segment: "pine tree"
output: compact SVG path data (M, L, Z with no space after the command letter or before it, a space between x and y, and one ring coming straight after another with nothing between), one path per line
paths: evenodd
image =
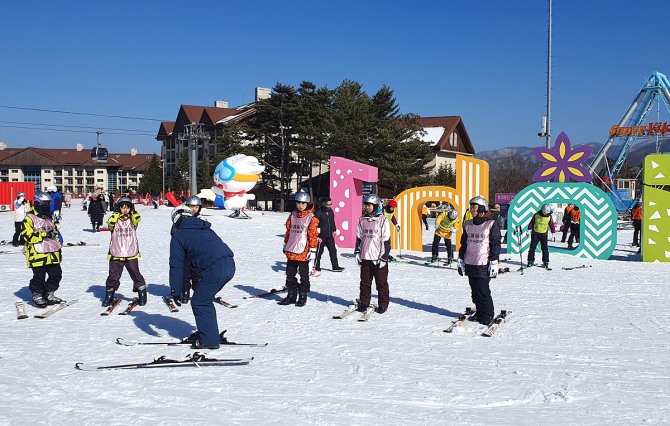
M163 173L158 156L154 155L151 160L148 168L143 175L139 183L138 190L139 194L144 194L148 193L154 195L161 193L163 188Z
M201 159L198 163L198 167L197 174L198 182L197 186L199 190L212 188L213 183L213 178L212 174L213 170L211 167L211 162L209 156Z
M454 169L450 163L442 163L437 169L435 175L432 176L432 181L433 185L442 186L446 186L450 187L455 188L456 182L456 175Z
M173 173L171 179L171 183L170 188L175 192L186 192L189 188L189 167L190 165L188 151L182 151L179 159L177 167Z

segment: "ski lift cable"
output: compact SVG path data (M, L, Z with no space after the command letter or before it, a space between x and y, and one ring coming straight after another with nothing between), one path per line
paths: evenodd
M152 118L135 117L115 115L111 115L79 112L59 110L54 110L38 108L33 108L23 107L4 105L0 105L0 108L33 111L65 114L78 115L90 116L112 118L127 119L131 120L154 121L162 122L167 120Z
M26 122L8 121L0 120L0 123L12 124L25 125L46 126L57 127L71 128L88 129L93 129L112 130L134 132L147 133L151 135L155 134L155 131L136 129L111 128L87 126L64 125L58 124L48 124L42 123Z
M59 129L43 128L23 126L5 125L0 125L0 127L9 128L13 128L33 130L52 131L62 132L79 133L95 134L95 132L82 130ZM105 134L123 135L130 136L140 136L145 137L152 136L156 133L146 134L135 133L115 132L105 132Z

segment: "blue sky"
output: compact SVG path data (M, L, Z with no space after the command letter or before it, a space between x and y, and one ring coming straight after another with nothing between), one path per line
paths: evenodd
M39 0L27 2L3 2L0 29L0 140L12 147L74 148L77 142L92 148L98 128L104 132L100 140L113 152L129 152L131 146L143 152L160 152L160 144L154 140L160 121L120 119L40 112L5 107L44 109L173 121L181 104L214 106L214 100L226 100L233 106L252 101L255 86L272 87L278 82L298 86L302 80L333 88L346 79L358 81L370 95L385 84L393 89L402 112L428 116L461 115L477 152L509 146L542 146L545 141L537 136L546 105L547 0L422 1L258 1L238 2L206 0L196 2L170 1L58 2ZM555 0L553 7L553 61L552 134L565 130L573 144L606 141L610 125L617 124L647 78L656 70L670 75L670 56L663 41L667 41L659 2L611 0ZM36 124L64 125L80 132L35 130ZM126 135L128 129L142 130L143 136ZM660 121L670 120L662 110Z

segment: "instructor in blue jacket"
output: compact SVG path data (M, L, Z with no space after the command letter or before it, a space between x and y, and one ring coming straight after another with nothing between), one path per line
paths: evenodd
M177 229L171 237L169 267L170 265L169 281L173 298L178 302L182 293L185 261L189 261L192 267L201 271L201 279L194 291L191 300L191 304L198 330L184 340L191 342L194 349L218 349L221 343L216 313L213 302L216 295L235 274L234 254L230 249L211 228L211 224L196 217L192 216L191 210L186 206L179 206L172 211L172 221Z

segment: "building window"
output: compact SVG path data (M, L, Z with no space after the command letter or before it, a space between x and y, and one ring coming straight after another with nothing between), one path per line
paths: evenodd
M89 176L93 176L94 174L92 170L87 170L86 172L86 176L89 177Z
M83 171L79 170L76 171L76 176L83 176Z
M2 169L4 170L0 170L0 175L4 176L8 176L9 171L6 169Z
M16 169L12 169L11 172L12 173L19 173L20 170Z
M104 181L104 179L97 179L96 181L99 183L103 183Z
M104 170L96 170L96 173L99 174L103 174L104 172Z
M26 182L33 182L35 185L35 191L41 191L41 167L37 166L25 166L23 169L24 179L22 179ZM11 181L18 181L18 179L14 179Z

